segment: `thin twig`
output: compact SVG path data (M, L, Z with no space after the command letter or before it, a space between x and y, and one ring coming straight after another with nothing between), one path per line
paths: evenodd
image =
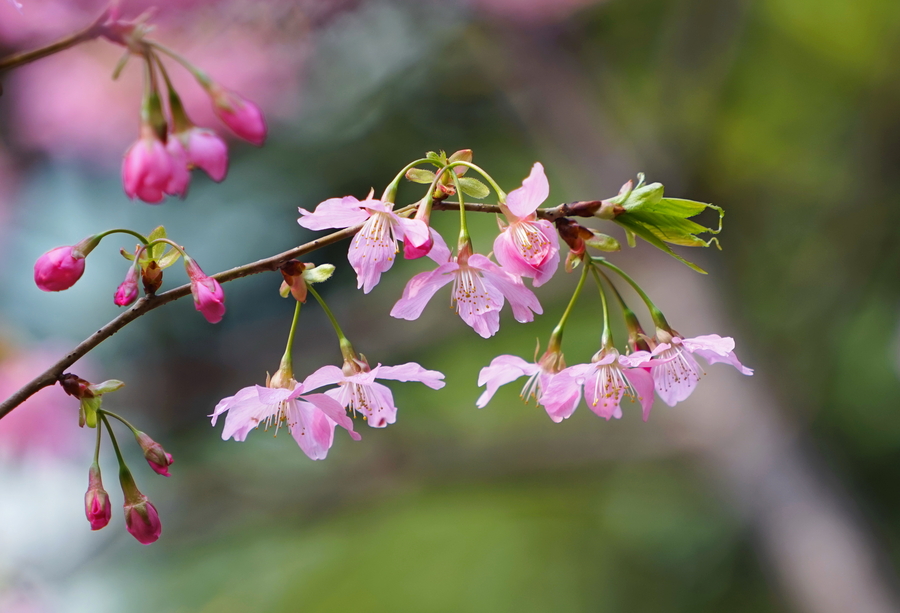
M52 55L87 41L97 38L103 34L104 30L103 23L108 15L108 9L96 20L84 29L38 49L16 53L0 59L0 72L12 69Z

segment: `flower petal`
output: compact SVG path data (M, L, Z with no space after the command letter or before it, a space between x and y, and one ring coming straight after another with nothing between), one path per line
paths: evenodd
M326 394L308 394L301 397L302 399L312 404L331 419L335 423L348 431L354 440L360 440L361 436L354 431L353 421L347 414L343 405L332 397Z
M476 402L477 408L484 408L501 385L507 384L525 375L531 376L540 370L540 366L526 361L520 357L509 355L502 355L493 359L489 366L482 368L479 374L478 381L478 387L488 385Z
M536 162L533 166L529 175L523 182L522 186L509 193L507 197L506 205L512 214L519 218L523 218L533 213L549 196L549 185L541 162Z
M443 373L433 370L427 370L415 362L410 362L405 364L393 366L381 366L377 367L377 371L376 378L381 379L395 380L405 382L415 381L420 382L433 389L439 389L445 386Z
M302 208L298 208L301 215L297 222L303 227L315 231L334 228L345 228L365 222L371 214L362 207L359 200L351 196L329 199L319 204L314 212L310 212Z
M327 365L320 368L311 374L303 381L302 386L305 391L311 391L327 385L337 384L345 379L343 372L339 367L332 365Z
M469 266L481 269L486 280L500 291L503 296L509 301L515 318L522 323L533 322L534 313L541 314L542 308L535 294L530 290L517 278L511 275L492 262L486 256L475 254L469 258Z
M649 372L642 368L630 368L624 370L624 374L634 388L638 399L642 407L642 419L646 422L649 418L654 400L654 386L653 379Z
M458 269L458 265L454 262L446 262L433 271L420 273L411 278L404 289L402 297L393 307L390 314L393 317L408 320L414 320L419 317L427 304L437 291L437 290L453 281L454 277L452 273Z
M335 423L325 414L312 404L298 400L294 400L290 403L287 413L289 428L294 439L307 456L314 460L324 459L333 443Z

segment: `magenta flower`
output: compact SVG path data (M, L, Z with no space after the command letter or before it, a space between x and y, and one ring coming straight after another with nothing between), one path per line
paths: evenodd
M290 380L287 388L273 388L258 386L243 388L234 395L219 402L211 416L214 427L220 415L228 410L222 435L223 441L232 438L237 441L244 441L249 432L263 423L266 429L274 426L276 434L280 426L287 426L293 437L305 454L313 460L324 459L333 442L335 426L344 427L354 440L360 440L360 435L354 431L352 421L338 402L327 394L306 394L313 386Z
M550 221L537 219L535 211L549 196L549 185L541 163L535 163L529 176L523 182L522 186L508 194L506 203L502 208L510 225L503 229L494 242L494 253L499 263L512 274L525 277L533 278L533 286L539 287L553 276L559 264L559 246L557 233Z
M620 355L616 349L604 349L597 353L591 363L576 365L566 369L551 383L545 393L551 402L560 397L568 398L572 391L583 387L584 398L589 407L595 414L608 420L613 417L618 419L622 417L620 404L624 396L633 402L638 400L642 406L642 417L645 422L649 417L653 402L653 379L646 368L655 362L651 353L644 351L635 352L626 356ZM572 413L577 407L577 401L571 409Z
M138 287L139 267L133 265L129 267L124 280L118 287L114 297L114 303L119 306L127 306L133 303L138 297Z
M158 474L168 477L171 476L169 472L168 468L174 461L172 455L166 452L161 445L149 437L146 433L139 432L135 435L137 441L143 452L146 460L151 468Z
M489 366L481 369L478 380L478 386L488 386L476 402L477 408L484 408L500 387L523 376L529 376L519 396L527 403L532 396L537 403L543 406L553 421L558 423L571 414L578 402L580 394L577 388L566 397L559 396L546 398L544 394L551 382L566 365L561 352L549 349L537 363L530 363L517 356L503 355L494 358Z
M138 492L139 496L131 499L127 498L124 505L126 528L139 542L146 545L155 542L160 536L162 527L157 510L145 495Z
M351 361L345 361L343 369L330 365L322 367L310 375L304 382L304 386L309 389L316 389L324 386L337 384L338 388L324 392L344 407L349 407L354 413L361 413L371 427L381 428L396 421L397 410L390 389L374 380L385 379L405 382L418 381L433 389L439 389L446 385L443 381L444 375L437 371L425 369L418 364L412 362L396 366L384 366L380 364L371 369L366 361L362 358Z
M510 274L484 256L464 252L455 258L441 265L433 271L417 274L407 284L401 298L392 309L391 316L402 319L415 320L420 316L428 302L441 287L453 282L452 299L461 318L485 339L493 335L499 330L499 312L508 298L516 320L523 323L532 321L534 313L541 314L542 308L533 292L526 288L519 278Z
M111 518L111 507L108 494L104 489L102 484L100 470L98 464L93 464L90 469L89 474L89 486L85 496L85 513L93 531L101 529L107 525Z
M221 321L225 312L225 307L224 303L225 297L224 291L217 280L206 275L195 261L185 254L184 259L185 266L190 279L191 289L196 309L211 323L215 324Z
M428 227L424 222L400 217L392 211L393 204L372 199L371 192L365 201L360 201L354 197L333 198L320 203L312 213L300 207L301 216L297 221L302 227L312 230L320 230L332 228L344 228L363 223L362 229L355 235L350 247L348 258L358 277L358 287L368 294L378 283L381 275L392 267L398 249L397 240L409 241L415 245L424 245L430 238Z
M664 331L658 331L657 336L660 343L652 352L660 360L654 362L651 372L657 394L667 405L672 406L688 398L696 386L703 371L692 354L697 354L711 364L722 362L730 364L744 375L753 375L753 370L743 366L734 353L735 344L733 338L720 336L715 334L699 336L690 339L672 335Z
M165 146L171 160L169 179L164 190L165 194L184 198L187 194L188 189L190 182L190 172L188 166L188 157L185 148L180 140L174 136L170 135Z
M39 257L34 266L34 277L36 285L43 291L63 291L73 286L83 274L85 269L85 255L77 252L73 246L63 246L51 250Z
M267 127L265 119L259 107L234 92L227 90L216 84L212 84L207 90L213 103L213 109L217 116L239 137L257 146L263 146L267 136Z
M150 204L161 203L172 178L174 162L164 143L160 140L149 129L144 131L142 137L131 146L126 153L123 163L122 173L125 192L131 199L138 198Z
M212 180L220 182L226 177L229 163L227 147L223 139L211 130L194 126L188 130L176 135L186 150L188 166L199 168L205 171Z

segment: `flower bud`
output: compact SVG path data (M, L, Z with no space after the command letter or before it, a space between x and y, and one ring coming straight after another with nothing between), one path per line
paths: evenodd
M150 466L156 473L168 477L169 475L168 468L174 461L171 454L165 452L161 445L153 440L145 432L138 432L135 436L138 443L143 451L145 458Z
M178 196L182 198L186 197L190 181L190 173L188 167L188 157L184 147L180 140L170 135L165 147L170 157L171 167L169 179L165 187L164 192L169 195Z
M283 276L284 282L289 292L298 302L305 303L307 298L307 284L303 275L306 265L298 260L290 260L281 266L280 270Z
M62 246L47 252L38 258L34 266L34 277L36 285L43 291L63 291L73 286L81 277L85 268L85 256L76 252L73 246Z
M267 126L261 110L253 103L233 92L227 90L216 84L212 84L206 88L212 100L214 112L237 136L250 142L255 145L260 146L264 143L267 135Z
M141 268L142 281L146 294L154 294L160 287L162 283L163 271L156 260L152 260Z
M133 303L138 297L138 266L130 266L125 279L120 285L117 290L114 297L114 303L119 306L127 306Z
M211 130L194 127L189 130L178 135L184 145L187 155L187 160L190 166L199 168L205 171L213 181L220 182L226 177L228 169L228 151L224 140Z
M89 473L89 486L85 496L85 510L86 516L91 525L91 530L98 530L103 528L109 523L111 516L111 507L108 494L103 488L99 466L96 463L91 466Z
M162 201L172 178L174 161L161 140L157 137L149 127L145 127L141 138L133 144L125 154L122 172L124 190L131 199L138 198L148 203L155 204Z
M146 496L139 491L129 470L123 464L120 468L120 481L125 499L124 506L125 521L128 532L143 544L150 544L156 541L161 533L161 523L156 509Z
M202 313L209 322L214 324L221 321L225 312L225 296L220 284L214 279L206 275L193 259L185 255L185 266L190 279L192 294L194 298L195 308Z

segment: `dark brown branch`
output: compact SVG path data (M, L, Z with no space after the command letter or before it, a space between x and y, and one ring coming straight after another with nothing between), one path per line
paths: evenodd
M600 208L602 201L581 201L572 203L564 203L555 207L539 209L535 212L538 218L552 221L569 216L592 217L594 212ZM500 205L477 203L465 203L466 211L485 213L502 213ZM459 203L451 201L436 201L433 205L433 210L459 210Z

